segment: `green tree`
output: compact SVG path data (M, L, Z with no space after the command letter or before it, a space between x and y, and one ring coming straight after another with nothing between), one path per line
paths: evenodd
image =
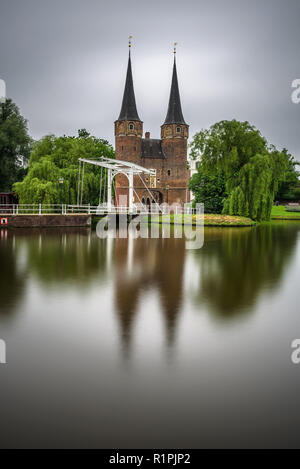
M200 164L197 172L192 177L189 184L189 188L193 191L194 195L194 203L204 203L206 213L221 213L223 209L223 200L225 196L225 181L223 173L220 171L214 171L208 170L205 166Z
M233 120L218 122L207 130L203 130L195 135L191 145L191 156L194 157L201 153L201 165L208 174L214 175L218 172L223 172L225 184L223 213L234 215L249 216L255 220L270 220L272 205L280 183L285 180L290 157L284 149L281 153L273 146L269 146L266 140L257 129L247 122L240 122Z
M112 147L106 140L98 139L89 135L85 129L80 129L78 137L67 136L57 137L50 135L45 137L35 143L30 157L28 174L23 181L15 184L14 188L18 195L20 204L60 204L60 195L59 179L63 178L64 182L61 188L62 194L62 202L66 204L77 204L78 170L78 158L96 159L102 156L110 158L114 158L114 151ZM83 203L95 205L99 203L99 188L101 172L101 168L90 165L85 165L83 199ZM104 171L102 175L104 180Z
M24 169L20 167L19 158L21 155L25 161L28 160L32 141L28 134L27 126L27 122L21 115L18 108L11 99L7 99L2 103L0 103L0 191L7 192L12 190L13 184L17 181L22 180L26 173Z
M300 199L298 185L299 187L299 178L300 174L298 170L299 162L295 160L293 156L284 148L282 152L286 154L287 160L287 166L284 179L279 183L279 187L276 196L277 199L281 199L292 200Z

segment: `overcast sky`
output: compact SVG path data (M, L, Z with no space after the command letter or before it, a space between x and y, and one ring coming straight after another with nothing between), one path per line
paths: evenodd
M300 0L159 0L0 0L0 78L6 81L7 95L15 101L28 121L31 134L35 139L49 133L75 135L78 128L85 128L98 137L106 138L114 144L113 123L119 115L124 86L128 54L127 37L133 34L132 66L138 112L144 123L144 131L150 130L152 138L159 138L161 125L166 117L173 61L172 46L174 41L178 41L177 56L178 75L184 118L190 125L190 135L223 119L247 120L259 128L269 141L279 147L286 147L300 160L299 132L300 105L291 102L292 80L300 77L299 49L300 39Z

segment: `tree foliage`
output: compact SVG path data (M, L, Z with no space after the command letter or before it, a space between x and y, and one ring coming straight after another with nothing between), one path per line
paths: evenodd
M200 165L198 172L193 175L191 179L189 184L189 188L193 191L195 197L194 202L197 203L204 203L206 213L221 213L223 208L223 203L225 188L225 181L223 173L220 171L209 171L204 165Z
M11 191L14 183L24 178L26 171L20 166L19 157L22 156L25 161L28 159L32 141L28 134L27 126L27 122L21 115L17 106L13 103L11 99L7 99L2 103L0 103L0 191L5 192Z
M199 170L203 174L208 174L212 177L220 172L224 175L223 208L223 213L233 215L248 216L255 220L270 220L271 211L275 196L279 189L279 185L285 181L290 167L290 156L285 149L281 153L273 146L269 146L266 140L257 129L246 122L234 121L222 121L214 125L210 129L201 131L195 135L191 145L191 157L201 154L201 164ZM196 196L201 202L201 190ZM211 190L214 197L216 186ZM218 191L217 197L219 202L221 195Z
M276 195L276 199L287 200L300 200L299 178L300 174L298 170L299 164L292 155L291 156L285 148L283 151L286 155L287 159L287 167L285 172L285 176L284 180L280 181L278 191Z
M84 129L78 130L78 137L67 136L59 137L52 135L46 136L35 143L30 157L28 174L23 181L15 184L14 188L18 195L20 204L33 204L37 203L48 204L59 204L62 196L62 203L67 204L77 204L78 170L78 158L96 159L102 156L114 158L114 151L111 145L105 140L93 137ZM101 172L101 168L90 165L85 165L83 199L83 203L88 204L97 205L99 201L99 188ZM64 181L60 189L59 181L62 177ZM104 180L104 171L101 176Z

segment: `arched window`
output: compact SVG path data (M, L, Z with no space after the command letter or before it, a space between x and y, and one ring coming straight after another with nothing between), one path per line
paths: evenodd
M135 124L131 123L129 125L129 130L134 130L134 125Z
M198 171L200 163L198 160L196 163L196 168Z
M176 130L177 133L180 133L181 132L181 128L179 127L177 127Z

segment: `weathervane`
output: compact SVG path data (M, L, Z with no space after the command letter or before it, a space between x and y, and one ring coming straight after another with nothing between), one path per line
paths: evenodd
M133 36L131 34L128 39L129 39L128 46L130 49L131 47L131 45Z
M176 47L178 43L176 42L174 42L174 56L176 53Z

